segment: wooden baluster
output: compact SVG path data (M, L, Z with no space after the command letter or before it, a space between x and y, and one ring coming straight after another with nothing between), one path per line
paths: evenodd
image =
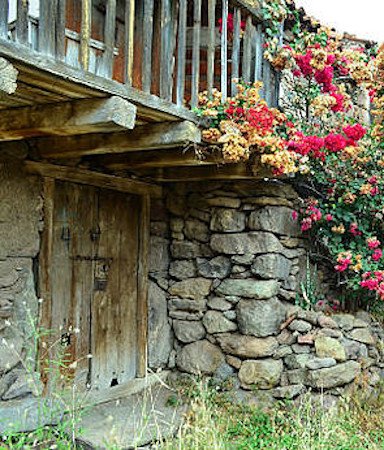
M171 101L171 68L173 56L172 42L172 19L171 0L162 0L161 5L161 45L160 68L160 97Z
M263 54L263 50L262 31L262 27L260 23L256 28L255 37L255 67L254 71L255 77L255 81L261 81L262 79L262 74Z
M56 44L56 57L58 60L65 61L65 36L66 14L66 0L58 0L56 19L56 32L55 36Z
M142 90L147 93L150 93L151 88L152 70L152 50L153 28L153 17L154 9L153 0L144 0L144 6L143 29L143 48L142 71Z
M280 71L273 70L274 74L275 89L274 94L273 102L272 106L277 107L278 107L279 103L280 93L281 73ZM280 24L279 37L279 46L281 47L283 46L284 34L284 21Z
M235 8L234 13L234 25L233 36L232 55L232 88L231 92L232 96L236 96L237 90L236 84L233 80L235 79L239 79L239 65L240 55L241 33L241 11L239 8Z
M40 52L45 54L54 56L56 52L56 18L58 7L57 0L40 0L40 9L39 26L38 30L39 34L39 45L38 47Z
M272 84L272 80L271 65L266 59L264 59L263 64L263 70L264 96L265 100L269 106L271 106L274 87Z
M252 20L252 16L248 15L246 21L246 25L244 37L243 49L242 72L242 77L244 81L249 82L251 79L251 68L252 46L251 42L252 36L252 27L253 29Z
M0 38L5 39L9 38L8 37L8 23L9 5L8 0L0 0Z
M100 66L97 74L108 78L112 78L113 72L114 52L115 40L116 18L116 0L107 0L105 21L104 32L104 43L105 47L103 55Z
M227 96L228 70L228 0L223 0L222 5L222 21L221 44L221 81L222 103L226 102Z
M126 0L125 5L125 83L130 86L132 85L133 70L134 56L134 39L135 17L135 0Z
M215 14L216 8L216 0L208 0L208 38L207 61L207 89L209 97L211 97L214 83L215 60L216 32L216 18Z
M200 62L200 41L201 19L201 0L194 0L194 16L193 39L192 64L192 72L191 95L191 106L196 107L198 103L199 82Z
M187 0L179 0L179 7L178 30L178 42L177 65L177 71L176 94L176 102L178 106L183 106L185 87L186 53L186 38L187 16Z
M28 22L29 0L17 0L17 8L16 31L16 41L22 44L28 44Z
M80 63L83 70L86 71L89 69L90 53L91 26L92 16L92 0L82 0L81 11L81 20L80 43Z

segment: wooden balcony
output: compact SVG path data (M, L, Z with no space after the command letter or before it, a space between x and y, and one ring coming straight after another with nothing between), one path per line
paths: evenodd
M270 105L277 105L279 83L278 77L263 56L264 32L258 9L249 6L247 0L0 0L0 55L10 61L19 71L16 94L0 96L0 109L8 110L7 124L0 124L0 140L31 139L31 147L37 149L35 154L46 160L74 158L85 158L91 168L90 156L97 155L97 165L102 159L100 155L110 153L125 154L135 168L133 173L161 181L183 178L172 171L173 167L188 166L186 154L178 157L162 154L162 161L152 165L148 157L140 165L137 158L131 156L133 151L178 148L186 144L198 142L197 117L190 109L197 105L198 93L205 90L211 93L214 88L222 91L225 97L235 93L234 77L249 81L262 80L264 84L264 97ZM216 157L205 161L204 166L217 164ZM249 174L238 166L239 178ZM10 129L9 122L20 122L15 130ZM117 166L108 159L109 167L103 166L101 171ZM168 124L181 121L173 131ZM123 159L120 155L118 167L122 170ZM198 167L201 172L209 171L206 167ZM85 118L85 110L94 112ZM54 136L67 136L59 140Z

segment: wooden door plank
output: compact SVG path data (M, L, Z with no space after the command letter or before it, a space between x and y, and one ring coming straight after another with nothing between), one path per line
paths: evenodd
M148 322L148 275L149 269L148 265L150 234L150 196L147 195L142 197L141 204L140 218L139 237L138 273L138 297L137 320L137 354L138 358L137 363L137 377L145 377L147 372L147 362Z
M172 75L171 70L173 57L172 40L172 9L171 0L161 0L161 33L160 66L160 97L170 101L171 99L171 89L172 85L171 81Z

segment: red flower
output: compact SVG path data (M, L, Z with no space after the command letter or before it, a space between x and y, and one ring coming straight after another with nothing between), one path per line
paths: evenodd
M379 261L382 257L383 253L381 249L377 248L379 249L375 249L374 254L373 252L372 259L375 261Z
M336 134L330 133L325 139L325 147L331 152L337 152L342 150L346 147L347 143L345 138L340 134Z
M343 129L343 131L347 137L355 141L358 141L366 134L367 130L361 124L357 123L358 124L345 126Z

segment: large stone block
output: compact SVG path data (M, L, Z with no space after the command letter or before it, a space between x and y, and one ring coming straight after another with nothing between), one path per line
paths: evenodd
M173 296L182 297L180 298L198 299L205 298L210 292L212 281L204 278L191 278L186 280L185 280L174 283L169 289L169 293Z
M338 361L344 361L347 359L345 350L342 344L336 339L330 337L322 336L318 336L315 341L315 345L316 355L320 358L332 358Z
M321 389L329 389L347 384L353 381L360 372L361 365L355 361L348 361L332 367L309 371L307 375L306 384L314 388Z
M212 334L219 333L224 333L237 330L237 325L233 322L225 317L222 312L216 311L209 311L204 315L203 322L204 326L208 333Z
M212 374L225 362L225 358L220 349L206 340L195 342L185 346L178 352L176 364L179 370L196 375L205 374Z
M210 228L212 231L225 232L242 232L245 228L245 214L235 209L215 209L212 214L212 218L210 224Z
M198 257L202 257L207 256L204 247L200 244L196 242L184 241L177 242L173 242L171 246L171 253L174 259L190 259Z
M176 260L171 262L169 270L169 274L173 277L182 280L196 277L197 271L194 262L190 260Z
M201 322L196 321L173 320L173 327L176 338L180 341L184 343L189 343L201 340L205 337L206 333L205 329Z
M211 238L211 246L214 251L225 254L232 255L254 254L273 253L281 253L285 255L286 251L276 236L271 233L263 232L250 232L246 233L218 234L213 234Z
M262 278L269 279L276 279L283 280L287 279L290 273L292 262L287 258L280 254L269 254L265 255L261 255L256 257L251 268L252 273Z
M351 331L348 336L351 339L361 343L369 345L373 345L375 342L375 340L372 334L369 330L368 328L356 328Z
M169 253L169 241L163 237L155 236L151 236L150 241L149 272L167 272L169 267L170 260Z
M278 293L279 285L276 280L270 280L266 281L262 280L244 279L225 279L216 290L219 294L230 296L236 296L255 299L266 299L270 298L274 296Z
M285 307L278 299L274 298L266 301L242 300L238 303L237 310L237 318L240 332L247 335L252 335L256 337L264 337L278 334L280 329L281 324L285 318Z
M266 359L262 360L247 360L242 363L238 376L243 388L249 389L253 387L261 389L271 389L277 385L281 377L283 369L283 364L281 360Z
M262 358L273 355L279 344L275 337L259 338L238 334L228 334L230 333L217 336L217 340L224 353L237 356L244 358Z
M210 234L209 231L208 226L204 223L198 220L186 220L184 228L184 233L187 238L191 240L196 240L202 242L208 242Z
M211 259L203 259L197 258L197 268L199 275L208 278L219 278L221 279L227 277L231 271L231 262L229 258L222 256L218 256Z
M298 222L292 219L293 209L281 206L268 206L252 212L249 217L248 226L251 230L269 231L280 235L293 236L297 236L299 232Z
M148 362L150 367L153 368L166 367L170 353L173 347L173 336L171 328L168 321L167 302L166 293L153 282L149 281L148 298L149 309L148 326Z

